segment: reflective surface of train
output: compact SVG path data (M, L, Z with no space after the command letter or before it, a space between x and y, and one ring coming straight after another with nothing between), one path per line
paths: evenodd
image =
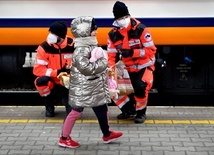
M212 56L214 49L214 1L210 0L143 0L131 0L133 1L124 0L128 8L131 15L139 20L148 27L149 27L155 43L158 49L155 76L155 82L150 97L152 105L213 105L214 99L214 60ZM34 61L35 50L39 44L45 40L48 33L48 28L53 21L62 20L66 21L68 28L68 35L71 35L69 26L72 19L81 15L87 15L94 16L98 27L98 41L100 46L106 49L107 38L107 34L112 27L113 19L112 7L115 2L114 0L101 1L97 0L85 0L81 1L75 0L46 0L42 1L38 0L1 0L0 4L0 95L3 94L17 93L21 94L30 93L36 93L33 83L34 77L32 74L32 68Z

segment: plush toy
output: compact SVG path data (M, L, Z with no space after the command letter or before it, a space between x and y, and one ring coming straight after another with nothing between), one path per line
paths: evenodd
M60 80L60 84L68 89L69 89L69 83L70 77L68 73L66 72L62 72L56 77Z
M110 71L108 75L108 87L111 99L118 99L119 90L117 88L117 83L114 79L114 72L112 71Z
M107 52L100 47L96 47L91 51L91 55L90 62L94 62L98 59L102 57L106 58L107 60Z

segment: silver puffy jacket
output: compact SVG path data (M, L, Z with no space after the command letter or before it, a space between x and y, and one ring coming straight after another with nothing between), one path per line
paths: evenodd
M90 37L91 24L93 17L89 16L82 16L74 19L71 23L71 31L74 37L75 46L75 50L73 54L72 64L71 71L70 79L69 96L69 103L71 106L90 107L94 107L110 103L111 101L107 85L107 70L108 62L106 58L101 58L94 62L90 62L89 60L91 56L91 51L97 46L97 42L96 37Z

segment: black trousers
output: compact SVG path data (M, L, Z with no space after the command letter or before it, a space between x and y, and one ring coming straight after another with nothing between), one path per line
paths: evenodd
M59 102L63 105L65 106L66 112L68 114L69 114L71 110L71 106L68 103L68 96L69 90L63 86L59 84L56 84L52 79L52 78L45 76L41 76L43 77L38 78L37 83L38 86L43 86L47 85L49 81L53 82L54 86L52 90L51 89L51 93L48 96L44 97L45 101L46 110L53 112L54 110L54 105L58 102Z

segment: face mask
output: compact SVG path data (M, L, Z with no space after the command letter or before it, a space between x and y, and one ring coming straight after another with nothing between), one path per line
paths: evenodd
M57 36L56 36L53 34L49 33L49 35L47 37L47 41L50 45L51 44L57 43Z
M122 19L117 21L118 25L122 28L127 28L130 22L130 18L128 17L124 19Z

